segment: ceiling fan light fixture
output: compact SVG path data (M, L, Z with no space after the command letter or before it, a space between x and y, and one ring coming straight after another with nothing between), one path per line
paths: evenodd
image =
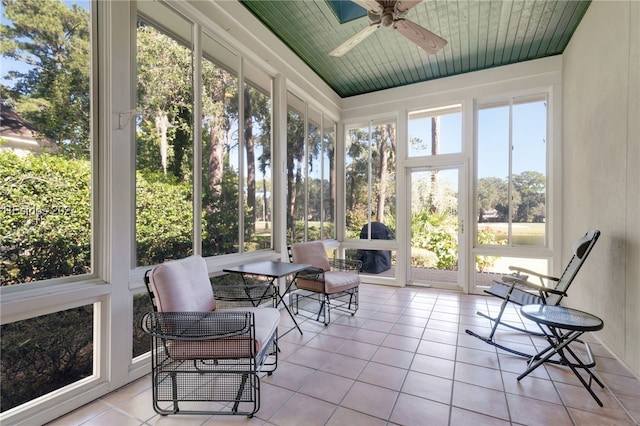
M391 12L386 12L382 15L381 20L381 25L384 27L388 27L392 25L394 21L393 13Z
M406 38L411 41L430 54L434 54L447 44L447 41L436 34L405 18L407 12L423 0L351 0L367 10L370 22L368 27L362 30L351 37L329 53L330 56L337 57L342 56L374 32L378 27L391 27L396 30Z

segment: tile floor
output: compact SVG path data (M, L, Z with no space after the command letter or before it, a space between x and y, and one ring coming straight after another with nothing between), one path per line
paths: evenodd
M237 416L159 416L152 410L150 380L148 376L126 386L52 422L50 426L73 425L225 425L242 424L294 426L335 425L640 425L640 383L592 336L583 336L589 341L597 363L595 369L607 388L602 389L594 383L596 393L605 405L600 408L567 367L546 364L518 382L516 378L526 367L525 359L501 351L466 334L467 327L481 333L488 331L489 322L475 314L477 310L496 312L498 299L424 288L395 288L362 284L360 292L360 309L355 316L335 313L328 328L312 320L301 320L303 335L294 330L280 339L281 354L279 366L274 375L262 379L261 408L253 419ZM534 342L524 334L504 331L497 338L512 347L532 350ZM510 321L522 322L515 307L505 314ZM281 331L293 323L283 310Z

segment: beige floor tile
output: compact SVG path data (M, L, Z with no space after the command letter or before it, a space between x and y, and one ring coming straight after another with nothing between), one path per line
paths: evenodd
M317 371L308 379L310 380L300 388L298 392L321 400L335 404L339 404L348 391L354 385L354 380L328 373L321 371Z
M424 326L417 326L399 323L396 323L389 332L392 334L419 339L421 338L424 330Z
M380 347L371 359L371 361L394 366L401 368L409 368L412 362L414 357L414 353L399 350L385 347Z
M380 321L372 318L363 324L361 328L385 333L389 332L393 326L393 323L384 321Z
M566 408L560 405L507 393L507 399L511 416L511 420L519 424L528 425L556 425L560 426L573 424Z
M458 332L450 332L439 330L434 329L430 329L427 327L423 335L422 340L426 340L455 345L457 344Z
M349 356L338 354L333 354L322 366L322 371L351 379L356 379L367 364L367 361L362 359L353 358Z
M382 346L387 347L393 348L410 352L415 352L417 348L420 343L420 339L410 337L402 336L395 334L389 334L382 343Z
M576 426L610 425L614 426L635 426L636 424L630 418L622 419L614 419L604 416L571 408L568 408L570 415Z
M280 363L279 364L276 372L270 376L263 379L262 382L282 387L290 390L295 391L305 384L309 378L316 370L307 367L294 364L285 361Z
M458 347L456 355L456 361L497 369L500 367L497 354L495 353L464 347Z
M371 344L378 345L383 341L386 336L386 333L371 330L361 329L361 328L354 332L351 336L350 340L362 342Z
M509 420L509 414L510 406L508 410L505 395L506 393L490 389L461 382L454 382L453 390L452 405L461 408L506 420Z
M423 373L441 377L448 379L453 379L455 362L454 361L420 354L416 354L410 368L411 370Z
M488 368L477 365L460 362L456 362L455 367L454 380L474 384L501 391L504 391L503 378L499 369Z
M391 422L403 425L431 425L435 426L440 425L446 426L449 422L449 416L450 406L414 396L401 393L399 396L390 418Z
M141 424L141 420L131 415L116 409L112 409L99 414L82 424L88 426L111 426L115 425L124 426L133 426ZM206 420L206 417L200 421Z
M450 426L467 426L471 425L476 426L508 426L512 424L508 421L488 416L455 407L452 407L450 417Z
M280 426L298 426L302 425L309 426L320 426L325 424L333 414L337 406L302 394L294 394L269 420L269 424Z
M421 354L433 356L448 359L455 359L455 356L457 348L455 345L447 344L424 340L421 340L416 352Z
M402 393L408 394L446 404L450 404L452 395L453 384L452 380L413 371L409 371L401 390Z
M333 352L347 342L348 340L343 338L322 334L318 334L311 340L305 346L320 349L331 352Z
M616 395L617 398L621 403L623 407L629 414L633 420L636 424L640 424L640 398L629 397L621 395Z
M567 407L574 408L610 418L621 419L626 419L629 417L623 409L606 389L601 389L595 382L592 387L596 395L604 405L601 408L588 392L582 385L576 386L560 383L556 383L555 385L562 400Z
M372 344L350 340L349 342L345 344L336 351L337 353L348 356L361 359L368 360L372 357L378 348L378 346Z
M519 374L502 371L502 374L504 383L505 391L514 394L525 397L537 399L557 404L561 404L562 402L554 384L549 380L528 376L519 381L517 379Z
M76 410L49 423L48 426L70 426L82 424L91 419L112 409L114 407L99 400L94 402L81 407Z
M347 394L340 405L344 407L382 419L388 419L398 394L398 392L361 382L356 382Z
M390 389L398 391L400 390L407 374L407 370L383 364L372 362L370 362L364 369L358 378L359 381Z
M287 358L288 361L292 363L305 366L314 369L318 369L321 365L325 363L328 358L332 355L332 353L319 349L312 347L306 347L306 346L297 350L294 354Z
M383 426L388 425L386 421L352 410L342 407L338 407L338 408L325 426L343 426L347 425L352 426Z

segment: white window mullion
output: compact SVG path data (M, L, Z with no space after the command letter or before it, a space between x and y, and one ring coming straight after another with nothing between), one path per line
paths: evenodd
M193 127L193 165L193 227L193 246L194 254L202 254L202 166L202 134L201 130L202 126L202 55L201 28L199 24L193 24L193 96L194 100Z

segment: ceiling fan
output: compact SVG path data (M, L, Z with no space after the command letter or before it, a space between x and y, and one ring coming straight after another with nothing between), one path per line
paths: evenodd
M407 12L423 0L351 0L367 10L370 21L370 25L354 35L329 53L330 56L338 57L342 56L382 26L383 27L391 27L396 30L402 35L430 54L434 54L446 45L447 41L434 33L409 20L405 19Z

